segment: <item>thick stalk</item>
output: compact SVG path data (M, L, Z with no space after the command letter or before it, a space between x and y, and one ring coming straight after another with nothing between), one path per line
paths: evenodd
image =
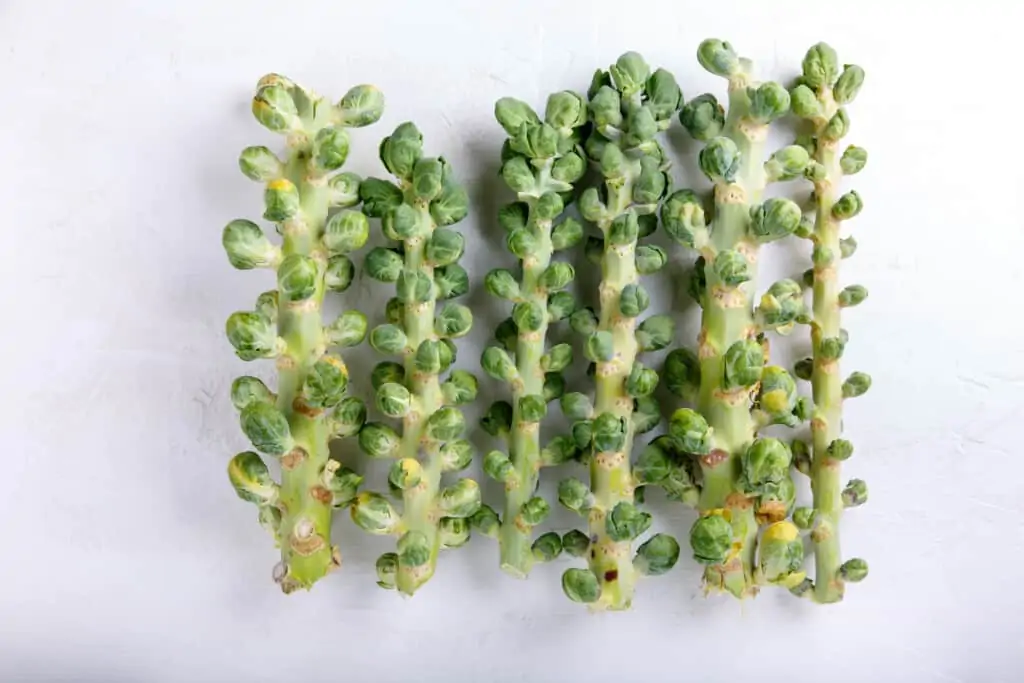
M401 532L420 532L426 537L430 552L429 560L424 565L412 566L405 563L400 552L396 584L399 592L410 595L433 576L440 547L438 528L440 514L436 507L442 472L442 463L436 448L425 449L421 458L421 445L426 418L442 407L442 396L437 373L424 373L416 368L414 360L415 351L423 341L438 339L434 329L435 300L431 295L426 301L405 304L404 327L409 343L405 366L408 387L414 398L414 407L404 419L400 457L413 459L423 464L422 477L419 483L404 490L403 495L404 502ZM424 247L428 235L404 240L404 267L409 272L421 271L433 280L433 267L424 261ZM426 209L421 209L420 223L433 228L433 221Z
M522 507L535 493L538 483L540 465L540 423L524 421L520 413L519 399L526 395L543 395L544 371L541 366L548 326L547 315L538 330L531 332L520 332L517 341L515 358L520 381L513 383L513 426L509 445L510 457L515 473L506 484L505 507L499 536L501 568L510 574L523 578L527 576L533 563L532 544L532 527L524 523L519 515ZM534 200L529 200L531 232L537 237L537 250L523 260L521 290L523 299L538 304L542 310L547 310L547 291L540 287L540 277L552 261L551 220L539 220L535 218Z
M832 216L835 192L842 178L835 142L828 142L819 135L815 159L826 168L826 179L815 186L816 211L815 238L817 248L829 250L834 256L831 263L815 266L813 292L813 335L814 361L812 379L812 390L815 412L812 421L813 456L811 478L814 507L817 512L817 522L813 534L816 570L815 600L824 603L838 602L843 598L844 584L839 574L841 559L839 536L839 523L843 508L840 462L829 456L827 450L830 443L842 435L842 385L839 360L825 360L820 354L820 339L838 337L841 331L838 275L837 271L840 260L840 245L839 224ZM835 110L829 93L828 110Z
M636 319L623 316L620 311L620 297L624 287L637 281L635 262L636 241L623 245L613 245L607 238L613 218L625 212L630 205L634 180L639 174L639 161L632 161L629 172L619 181L607 181L609 201L609 218L599 224L606 237L602 261L602 281L600 287L600 312L598 330L612 333L615 355L611 361L597 363L595 415L610 413L625 420L626 431L623 449L615 452L593 452L590 462L591 487L596 500L588 515L592 543L589 564L600 585L600 606L606 609L622 610L630 608L637 577L633 564L630 541L614 541L607 533L606 518L618 503L634 503L634 484L631 472L631 449L634 435L632 426L633 398L626 393L625 384L638 352L635 336Z
M755 338L757 333L752 306L756 281L758 246L749 236L750 206L760 202L766 182L762 158L766 127L745 119L748 108L745 79L737 78L730 82L728 116L724 132L739 148L742 164L733 183L718 183L715 189L715 211L711 232L712 251L735 250L746 256L749 263L750 280L737 286L726 285L716 275L711 257L705 267L707 294L703 312L700 344L701 380L698 408L713 430L712 452L700 459L704 482L698 506L703 511L726 509L733 527L734 551L727 562L708 566L704 574L707 587L725 590L737 597L749 596L754 590L753 568L758 527L754 512L754 500L738 489L737 485L741 456L756 436L757 425L750 412L750 387L724 389L724 353L735 343Z
M340 563L338 549L330 545L331 498L321 483L321 475L329 457L330 432L324 412L305 405L300 393L309 369L325 351L321 310L325 287L326 255L316 247L328 214L328 197L325 183L310 180L307 168L308 150L300 149L293 153L287 167L287 175L300 191L301 209L298 218L283 223L282 255L302 254L315 258L320 268L313 297L300 301L290 301L286 294L281 291L278 330L288 347L278 362L279 379L277 406L287 417L296 448L282 457L282 483L280 491L281 522L280 535L284 573L280 580L285 591L308 587Z

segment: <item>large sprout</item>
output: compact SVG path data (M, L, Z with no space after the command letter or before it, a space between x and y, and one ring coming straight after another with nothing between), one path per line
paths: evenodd
M246 176L265 185L263 219L275 223L282 242L274 244L253 220L234 219L223 230L222 241L231 265L243 270L259 268L276 270L277 288L260 294L253 310L234 312L227 321L227 336L241 360L274 359L278 374L276 394L255 376L238 377L231 387L231 400L240 412L241 428L256 450L279 461L282 483L276 484L259 453L247 450L233 457L227 470L240 498L258 505L260 522L271 532L282 555L273 575L286 593L311 586L340 563L339 549L331 544L331 511L351 503L362 478L329 457L329 441L356 434L367 416L362 402L346 394L349 372L341 357L328 349L356 345L364 339L368 323L361 312L347 311L325 327L321 318L321 305L326 291L343 291L351 285L354 267L348 255L363 246L368 237L368 220L358 209L360 177L340 170L350 150L348 128L368 125L380 119L384 98L376 88L366 85L354 87L336 104L280 75L270 74L260 80L252 104L253 115L267 128L287 137L287 156L283 160L265 146L251 146L242 151L238 164Z
M388 479L388 493L403 500L400 512L384 494L360 493L351 509L352 519L366 532L397 536L397 549L382 556L377 563L379 585L411 595L433 576L440 549L461 546L469 538L469 518L481 507L478 483L467 477L442 487L442 473L464 470L473 458L469 442L464 439L465 419L459 407L476 399L477 377L463 370L450 371L456 355L455 341L469 332L473 321L469 308L452 300L468 292L468 275L458 263L466 241L452 226L467 215L468 199L444 157L424 157L422 134L411 122L400 124L380 145L380 158L396 182L368 177L359 188L366 214L379 219L389 246L371 249L363 265L370 278L394 284L396 295L386 305L386 322L372 329L369 342L379 352L397 358L379 363L372 371L377 410L391 420L400 421L400 430L385 421L367 423L358 437L362 449L373 458L394 458Z

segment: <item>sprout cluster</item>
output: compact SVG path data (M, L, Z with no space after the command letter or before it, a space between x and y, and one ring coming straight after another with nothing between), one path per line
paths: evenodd
M366 419L364 403L348 394L349 370L340 356L328 350L358 345L366 335L367 322L364 314L350 309L326 326L321 320L321 305L326 291L345 291L353 280L354 266L349 256L368 241L368 218L358 209L360 177L340 170L349 154L349 128L368 125L380 119L384 98L376 88L366 85L354 87L336 104L278 74L268 74L258 82L251 112L267 129L287 136L288 154L283 160L265 146L249 146L240 153L239 167L246 176L265 185L263 220L275 223L281 244L274 244L255 221L236 218L224 227L221 240L230 264L241 270L262 268L276 271L277 288L259 294L253 310L233 312L226 322L226 335L241 360L273 359L279 372L276 394L257 376L239 376L231 385L231 401L239 412L241 428L255 450L239 453L229 462L228 476L240 498L258 505L260 522L273 536L282 558L273 575L285 592L309 587L340 563L339 549L330 542L331 511L351 503L362 478L329 457L329 440L356 435ZM281 484L276 484L259 452L275 458L281 467Z
M387 420L368 422L359 434L360 448L372 457L394 459L388 478L388 494L363 492L355 500L350 512L354 523L369 533L397 536L397 551L386 553L377 561L378 585L411 595L433 576L439 550L463 545L470 536L469 518L480 509L480 489L475 481L464 477L444 488L441 474L463 470L472 462L472 445L464 438L465 418L459 407L476 399L478 379L466 370L452 370L456 357L456 340L469 332L473 318L469 308L453 300L468 292L468 273L457 263L465 249L465 237L452 227L467 215L468 197L445 158L424 156L422 134L411 122L400 124L380 145L379 157L395 181L368 177L358 188L366 215L379 220L387 245L369 250L363 268L372 279L395 285L395 294L386 305L386 322L374 327L368 336L373 349L392 358L376 364L371 374L376 408ZM401 513L388 498L402 499Z

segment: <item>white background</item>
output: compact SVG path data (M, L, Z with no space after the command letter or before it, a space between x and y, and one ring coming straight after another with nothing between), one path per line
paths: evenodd
M0 1L0 210L3 306L0 507L0 673L1 681L584 681L992 682L1021 680L1022 652L1024 360L1020 306L1022 248L1019 2L993 2L548 2L149 2ZM413 119L425 133L428 153L446 155L471 191L473 213L465 223L478 322L458 361L470 369L504 310L479 286L488 268L511 264L493 215L508 194L495 176L502 133L491 116L494 100L508 94L538 105L555 89L585 90L593 71L631 48L676 74L687 98L725 86L696 65L695 46L709 35L728 39L768 77L790 79L808 45L824 39L868 74L851 114L850 141L869 148L870 164L849 186L862 192L867 208L853 225L861 250L843 266L843 280L868 286L869 301L845 317L852 340L844 367L871 372L876 386L846 410L846 427L858 450L845 472L868 480L872 500L844 517L844 552L868 559L872 574L839 605L817 606L771 589L748 604L701 596L695 564L686 556L670 575L642 582L632 612L592 616L560 595L558 576L576 561L563 558L520 583L498 572L495 542L483 538L442 557L436 578L409 601L374 586L373 563L390 541L362 534L341 514L335 522L346 565L308 594L282 595L269 577L276 555L249 505L235 498L224 473L229 456L246 446L227 394L233 376L272 368L237 361L223 335L224 319L271 285L270 275L230 269L218 242L226 221L260 214L261 189L237 172L236 155L246 144L281 144L250 117L249 98L259 76L276 70L335 98L356 83L375 82L388 98L382 122L354 133L349 171L380 175L376 142L401 121ZM673 266L649 280L657 308L678 312L678 342L692 343L698 312L677 293L692 255L672 247ZM769 247L761 286L807 267L806 244ZM677 185L707 188L694 166L695 147L676 124L670 139ZM389 287L361 280L332 306L357 304L379 322ZM654 496L659 527L684 539L693 514ZM366 346L348 356L351 367L364 372L375 357ZM470 422L500 390L487 378ZM559 511L550 522L565 531L575 520ZM347 445L339 454L362 469L364 461ZM482 450L493 445L478 429L472 436ZM385 472L372 466L367 473L379 487Z

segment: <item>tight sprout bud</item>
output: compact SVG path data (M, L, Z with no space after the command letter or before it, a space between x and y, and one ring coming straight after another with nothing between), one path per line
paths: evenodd
M476 398L478 391L478 379L471 373L464 370L454 370L441 386L442 393L446 405L455 406L470 403Z
M581 557L589 550L590 542L586 534L579 530L573 529L563 535L561 540L562 546L565 552L574 557Z
M595 574L588 569L572 568L565 571L562 576L562 589L566 596L574 602L586 604L593 603L600 599L601 589L599 582Z
M625 140L626 144L633 145L639 145L652 140L659 130L657 123L651 110L648 106L641 106L640 108L632 109L627 116L626 127L628 134ZM642 157L641 164L645 160Z
M435 269L434 274L435 293L438 299L447 299L459 297L467 293L469 289L469 283L468 274L462 266L455 263Z
M344 397L348 386L349 378L348 371L343 361L338 356L326 355L314 363L306 377L303 387L303 397L308 405L313 408L330 408L339 404Z
M469 308L460 304L448 303L442 308L435 321L434 327L437 334L442 337L451 338L459 338L468 333L472 325L472 314Z
M647 445L641 453L633 469L633 475L639 483L644 485L660 483L668 477L673 465L668 444L657 440Z
M249 376L242 376L235 379L232 383L230 392L231 402L237 410L242 410L253 402L261 402L274 404L276 397L259 378Z
M439 452L442 468L444 472L462 471L471 464L473 455L473 447L469 441L461 439L446 442L441 448Z
M627 502L619 502L606 517L606 532L611 539L617 542L635 539L649 528L652 522L652 516L648 513L641 511L632 504Z
M659 378L657 373L652 369L644 367L638 360L632 367L631 371L626 380L625 387L627 394L633 397L642 397L651 395L657 386Z
M454 224L462 220L467 215L469 199L465 188L448 179L445 183L440 194L429 204L429 211L433 219L438 226L446 226Z
M547 305L547 314L549 322L557 322L567 318L575 312L577 304L575 299L571 293L564 291L549 294Z
M616 245L626 245L634 242L638 239L639 225L635 211L630 210L626 213L618 216L612 221L606 236L609 243Z
M511 253L520 259L525 259L535 254L539 248L538 240L531 232L525 229L520 229L509 234L506 240L506 245Z
M239 270L249 270L255 268L275 267L281 260L281 251L266 238L262 230L254 222L243 219L236 219L226 225L222 234L222 244L227 254L230 264Z
M455 548L463 545L470 539L470 524L467 518L443 517L438 524L438 528L440 543L443 548Z
M501 174L507 185L514 191L520 193L526 193L532 191L535 185L536 181L526 159L522 157L517 156L510 159L503 164L501 168Z
M510 97L503 97L496 102L494 109L495 118L509 135L515 135L523 124L540 124L540 119L530 106L524 102Z
M731 523L719 514L708 514L697 519L691 528L690 535L690 543L694 558L697 562L707 565L720 564L726 561L732 548L733 538L733 531Z
M839 220L844 220L852 218L861 212L863 205L862 201L859 195L856 191L850 191L841 196L833 205L832 210L833 217Z
M794 87L790 94L791 104L791 108L794 114L801 118L808 119L816 119L824 116L824 110L822 105L814 91L806 85L801 84Z
M389 535L395 533L401 524L400 516L388 500L379 494L364 491L357 496L351 508L351 517L354 523L362 529L370 533L380 535Z
M282 261L278 269L278 289L281 294L292 301L299 301L307 299L315 294L317 283L318 269L315 259L302 254L291 254Z
M313 148L313 157L318 167L323 170L330 171L339 169L347 160L350 148L350 142L348 134L343 128L335 126L328 126L319 130L315 138Z
M275 405L258 401L249 404L241 411L240 418L241 427L243 432L258 451L273 455L282 455L293 447L293 443L287 418Z
M595 451L600 452L612 452L624 449L627 429L626 419L618 417L611 413L602 413L594 419L592 426L592 440Z
M859 506L868 501L868 488L866 482L860 479L851 479L842 492L842 499L845 507L850 508Z
M868 574L868 566L865 560L858 558L854 558L842 564L839 569L839 575L842 580L854 583L859 582L866 578Z
M446 516L460 518L468 518L478 510L481 504L481 493L478 485L473 479L459 479L455 484L441 490L438 499L439 508L443 511Z
M639 325L635 334L635 338L639 346L639 350L643 352L660 350L665 348L671 343L674 331L674 323L669 315L656 315L648 318Z
M414 165L411 186L414 196L421 201L429 202L438 196L442 190L444 170L442 160L435 158L419 158Z
M811 220L806 218L802 218L800 223L793 234L802 239L810 239L814 231L814 222Z
M483 535L490 537L497 537L501 522L497 514L493 509L486 505L482 505L468 520L473 528Z
M812 159L808 164L804 171L804 177L814 183L820 183L826 180L828 173L828 171L825 166ZM808 236L812 230L808 230L807 232ZM810 226L813 227L813 222Z
M485 455L483 465L484 473L489 477L499 482L504 482L508 481L515 476L515 469L508 456L504 453L498 450L494 450L489 452Z
M264 219L276 222L283 222L297 215L300 209L300 196L297 188L290 180L279 178L268 182L264 194L265 209L263 215Z
M362 202L362 210L368 217L382 218L389 214L403 202L403 195L401 189L389 181L375 178L367 178L358 186L359 196Z
M848 132L850 124L848 116L844 108L840 108L833 116L822 130L821 137L828 141L837 141L843 138Z
M702 94L685 104L680 112L679 119L684 127L694 139L701 141L707 141L719 135L724 127L725 117L724 109L714 96L710 94Z
M376 585L386 589L394 589L396 585L396 579L398 568L398 557L396 553L391 552L381 555L378 559L375 566L378 579Z
M621 149L615 145L607 145L604 149L600 161L600 169L602 174L607 178L611 179L623 177L629 168L629 163Z
M687 408L682 408L675 411L671 417L669 425L669 433L680 450L686 453L698 455L704 455L710 452L711 448L712 430L704 417L697 411Z
M586 123L586 103L584 98L575 92L567 91L561 91L550 95L547 100L545 112L545 121L550 125L559 129L569 129L578 127Z
M282 132L300 125L297 109L293 100L287 89L281 85L274 84L260 87L252 102L251 109L256 119L269 130L276 132Z
M361 449L370 456L376 458L385 458L392 457L398 453L401 443L401 439L394 429L384 424L371 422L364 425L358 436L358 441Z
M497 436L507 434L511 428L513 416L513 410L511 404L505 401L496 401L489 408L486 414L481 418L480 423L481 428L486 432L492 436Z
M396 282L396 293L399 299L405 303L420 303L433 299L433 280L422 270L403 269Z
M672 351L666 356L664 368L666 385L669 391L674 395L685 398L695 395L699 388L701 375L700 362L696 354L688 348L679 348Z
M382 353L395 354L400 354L407 348L408 340L403 330L398 326L391 324L377 326L371 331L369 341L371 346L376 350Z
M352 127L362 127L377 122L382 115L384 107L384 97L382 92L373 85L363 84L351 88L342 98L337 105L344 125Z
M838 295L840 307L853 307L858 305L864 301L868 295L868 290L861 285L850 285L843 289Z
M586 170L586 164L583 158L578 154L574 152L570 152L556 160L552 166L551 172L551 176L554 180L569 184L574 183L582 177Z
M422 134L412 122L404 122L398 126L392 134L384 139L379 148L379 155L386 168L394 175L405 180L410 179L416 162L422 154L423 139Z
M332 434L334 438L343 438L356 435L365 423L367 414L365 404L358 398L350 396L343 399L331 413L331 422Z
M246 451L238 454L231 459L228 466L229 479L237 494L241 499L259 505L266 505L271 504L276 500L278 493L278 486L273 481L266 465L257 453L250 451Z
M579 480L574 478L571 478L560 481L558 488L558 500L564 507L577 512L584 512L592 506L593 502L593 496L586 484Z
M765 164L765 168L768 178L772 181L792 179L801 176L810 160L810 156L805 148L798 145L790 145L775 152Z
M533 394L521 397L518 402L519 412L519 417L522 422L531 423L540 422L545 416L547 411L546 402L542 396Z
M713 182L732 182L740 168L741 160L741 153L733 140L723 136L719 136L710 140L699 153L699 164L703 173Z
M541 369L547 372L560 372L569 366L572 362L573 355L572 346L566 342L553 346L547 353L542 356L540 363Z
M538 537L531 546L531 552L535 560L543 562L551 561L558 557L562 551L562 539L556 532L547 532Z
M419 531L408 531L400 537L397 546L400 566L411 567L419 567L425 565L429 560L431 552L429 543L425 534Z
M633 431L636 435L643 434L657 427L661 420L661 410L658 402L653 396L647 396L634 399L634 410L630 418Z
M559 436L551 440L541 451L541 463L546 466L551 466L565 463L576 458L578 454L578 450L570 436Z
M815 244L812 253L812 261L815 266L820 268L829 266L833 264L837 256L833 250L821 244Z
M642 275L647 275L655 273L664 267L668 260L667 253L660 247L653 245L641 245L636 248L635 261L637 272Z
M435 230L425 245L425 257L433 266L447 265L456 261L463 255L465 242L464 237L458 232L445 228L440 228Z
M343 208L353 206L359 202L359 192L361 179L356 173L346 172L333 175L328 182L329 190L329 202L332 207L341 207Z
M571 392L563 395L560 401L560 406L563 412L568 419L574 421L590 419L593 413L593 405L588 396L578 392Z
M565 220L553 228L551 235L552 250L557 251L564 250L575 246L579 244L583 237L583 229L581 223L570 217Z
M350 504L356 497L358 488L363 483L363 478L350 469L342 466L336 461L331 460L325 467L323 478L326 485L332 496L332 507L341 508Z
M639 573L646 576L656 576L664 574L673 568L677 562L680 554L680 546L674 537L659 532L639 546L633 564Z
M764 352L762 346L754 340L746 340L733 343L728 349L724 357L724 371L723 386L727 389L752 386L760 380L764 363Z
M261 182L267 182L280 177L283 172L283 164L271 150L264 146L251 146L244 149L240 155L238 163L241 171L250 179Z
M800 225L802 218L802 212L799 206L794 201L784 198L770 198L761 204L751 208L751 216L750 231L753 236L763 241L775 240L793 234Z
M749 493L762 493L768 485L779 483L788 476L792 455L786 444L778 439L767 437L762 437L754 440L744 453L741 460L742 477Z
M390 469L388 478L390 483L396 488L400 490L405 490L415 486L421 481L423 472L421 464L416 460L412 458L403 458L394 462Z
M790 95L782 86L774 82L765 82L754 88L748 88L749 108L749 114L752 119L760 123L768 123L785 114L790 109Z
M461 436L465 430L465 418L460 410L450 407L445 407L436 411L427 419L425 433L427 438L438 441L443 442L455 439Z
M702 67L713 74L727 78L739 72L741 67L740 59L729 42L716 39L706 39L700 43L697 53L698 60Z
M854 372L842 383L842 394L844 398L853 398L861 396L869 390L871 386L871 377L867 373L859 372Z
M534 209L538 220L552 220L561 214L564 209L564 202L561 196L555 192L546 192L537 199Z
M581 335L588 336L596 332L598 321L597 315L591 307L584 307L575 311L570 318L570 325L574 331Z
M841 337L827 337L820 340L819 345L819 355L824 360L837 360L842 357L844 351L845 343Z
M588 221L597 222L605 218L608 214L608 210L605 204L601 199L598 189L593 187L587 187L579 197L578 207L583 218Z
M807 308L803 298L803 291L799 284L789 278L773 283L761 299L758 311L765 325L770 328L783 327L802 320L807 316Z
M244 360L253 360L259 358L271 357L280 351L281 342L277 336L276 326L270 318L262 314L254 312L235 312L229 316L226 322L226 334L238 357Z
M846 460L852 456L854 449L853 444L849 441L845 439L834 439L828 446L825 453L832 459L841 461Z
M844 175L854 175L863 169L867 161L867 151L860 147L850 145L845 150L840 160L840 166Z
M366 316L358 311L351 310L343 312L333 323L324 329L326 343L331 346L348 347L354 346L362 342L367 335L368 322Z
M661 219L666 231L675 241L695 249L703 238L698 236L706 235L706 221L701 199L691 190L681 190L672 194L664 203L661 210Z
M790 587L804 580L805 574L801 569L804 558L804 550L802 541L799 536L799 530L792 522L780 521L767 526L758 547L758 562L761 573L768 583Z
M334 214L327 222L323 237L324 244L330 253L349 253L357 250L364 246L369 236L369 221L363 213L353 210L344 210Z
M575 270L569 263L563 262L556 262L549 265L543 272L540 277L539 286L549 291L555 291L563 289L569 285L575 278Z
M410 410L412 403L412 396L406 387L400 384L392 383L386 383L379 388L376 395L376 403L381 412L390 417L399 418L404 417Z
M403 383L405 378L405 371L402 364L392 361L384 361L377 364L373 369L371 375L371 383L375 391L380 389L385 383Z
M619 304L620 313L627 318L636 318L648 308L650 304L650 298L648 293L642 285L635 283L630 283L624 287L620 295Z
M498 213L498 221L501 226L507 233L511 233L517 230L522 230L527 229L529 213L529 205L525 202L513 202L503 206Z
M543 522L550 512L550 507L546 501L540 497L534 496L528 500L520 507L519 516L519 520L524 524L532 527Z
M616 89L623 94L636 92L643 88L650 74L650 68L641 55L631 51L623 54L617 59L616 63L608 69Z
M590 420L581 420L572 424L571 429L571 434L576 447L580 450L584 450L590 447L593 441L593 422Z
M777 419L792 414L798 397L796 384L792 376L781 367L773 366L766 366L762 372L759 400L761 409Z
M549 159L557 154L559 143L559 134L553 127L547 124L521 126L517 134L509 140L509 145L512 150L532 159Z
M798 439L793 439L790 444L791 451L793 455L793 464L796 470L810 477L812 456L809 445L805 441Z
M514 363L506 351L496 346L490 346L485 349L481 358L481 366L486 373L493 378L507 382L511 382L518 376L518 372Z
M611 332L602 330L593 333L588 338L585 345L585 356L590 360L596 362L606 362L611 360L614 356L614 341Z
M802 62L803 81L811 88L816 89L832 86L838 73L838 60L835 50L825 42L819 42L808 50Z
M270 290L262 293L258 296L255 305L255 312L262 314L276 323L279 304L279 293L275 290Z
M719 252L714 259L712 266L714 273L723 284L734 287L750 280L751 275L750 264L744 255L735 250L727 249Z
M833 95L837 103L842 104L846 104L852 102L856 97L863 83L865 76L865 72L860 66L854 65L846 65L835 84L833 88Z
M485 278L485 286L488 292L499 298L515 301L519 298L520 294L519 285L512 273L506 269L494 269L487 274Z

